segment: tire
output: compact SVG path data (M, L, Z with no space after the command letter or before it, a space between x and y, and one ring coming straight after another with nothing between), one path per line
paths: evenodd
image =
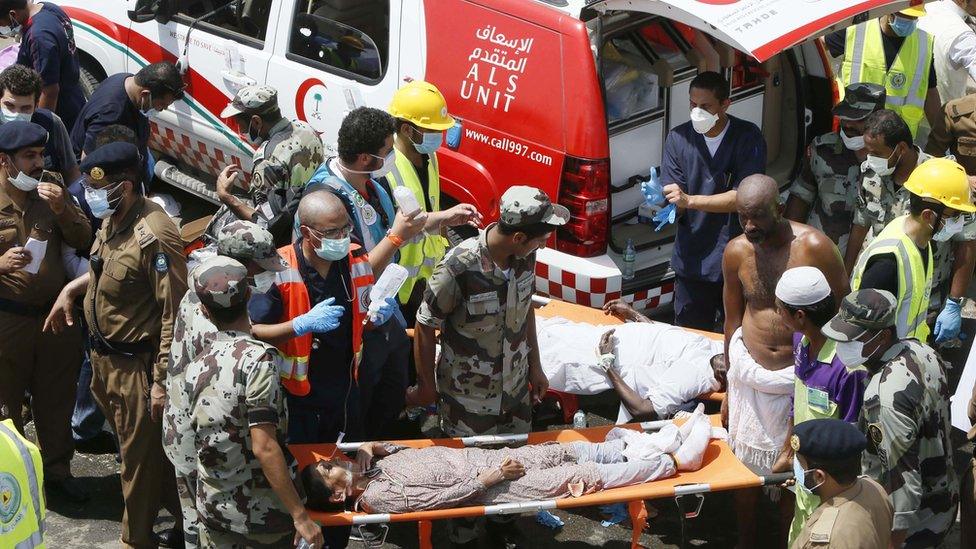
M90 70L85 66L80 67L80 74L79 83L82 89L83 95L86 101L90 99L95 90L100 83L100 79Z

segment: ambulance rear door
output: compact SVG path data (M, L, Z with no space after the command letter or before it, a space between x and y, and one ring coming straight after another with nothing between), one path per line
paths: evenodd
M179 62L185 71L184 79L187 83L186 97L152 119L153 149L170 156L203 175L216 176L225 165L233 163L250 170L253 148L242 139L233 121L220 120L219 113L242 86L266 83L268 67L277 34L277 14L282 4L280 0L183 0L172 4L174 12L165 26L156 21L134 24L130 47L137 55L129 55L128 71L135 73L146 64L163 59Z
M268 81L279 90L279 102L284 116L305 121L321 134L324 142L334 152L334 145L340 124L346 113L359 106L370 106L385 110L392 95L399 85L398 48L401 30L400 22L402 2L394 0L283 0L280 4L278 37L268 71Z

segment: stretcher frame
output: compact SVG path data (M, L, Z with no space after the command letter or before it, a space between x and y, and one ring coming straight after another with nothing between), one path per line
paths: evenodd
M793 475L787 474L758 476L739 461L724 441L712 440L706 450L701 469L696 471L680 473L671 477L637 485L610 489L579 497L499 504L397 514L352 512L328 513L309 510L310 517L325 526L355 526L401 522L417 522L420 549L432 549L431 534L433 521L453 518L532 513L542 510L563 509L627 502L633 530L631 547L636 549L647 521L646 500L696 495L703 499L705 493L751 488L781 483ZM660 420L648 422L573 430L547 431L516 435L492 435L445 439L426 439L395 441L396 444L416 448L443 446L458 448L516 444L533 444L580 441L602 442L611 428L618 427L648 432L659 430L672 420ZM289 445L300 469L320 459L327 459L340 452L354 452L362 443ZM720 417L710 416L713 425L719 425ZM689 518L698 513L686 513Z

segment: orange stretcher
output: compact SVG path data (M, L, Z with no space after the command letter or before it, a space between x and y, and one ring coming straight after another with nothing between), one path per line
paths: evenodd
M397 514L374 514L354 512L329 513L310 511L311 517L319 523L328 526L346 525L383 524L393 522L418 522L419 546L423 549L432 549L430 535L433 521L452 518L527 513L551 509L562 509L627 502L633 527L632 548L640 547L638 542L647 520L647 512L643 500L675 497L696 494L701 498L703 493L757 487L780 482L793 475L758 476L740 462L725 442L712 440L707 448L701 469L693 472L683 472L671 477L633 486L609 489L575 498L491 505ZM539 444L547 442L564 442L581 441L602 442L613 425L583 429L539 432L520 435L483 436L449 439L428 439L396 441L397 444L415 448L422 448L436 445L459 448L495 444ZM299 469L320 459L345 455L336 452L337 444L307 444L288 446L299 465ZM630 429L652 431L658 429L670 421L662 420L618 426ZM353 452L361 443L345 443L337 445L340 452ZM714 425L719 425L719 416L710 416Z

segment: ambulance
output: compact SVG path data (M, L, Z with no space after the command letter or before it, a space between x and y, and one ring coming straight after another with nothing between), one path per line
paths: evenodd
M108 75L137 70L160 59L179 63L188 85L185 98L150 120L157 178L214 202L214 177L229 162L249 169L252 150L231 122L218 115L239 87L262 83L276 87L284 116L309 122L333 148L343 115L360 105L386 109L395 90L407 79L425 79L440 87L457 122L439 152L444 203L472 202L491 220L497 217L499 196L512 184L537 185L572 212L572 219L538 255L537 291L544 295L595 307L620 296L648 310L671 302L674 276L669 267L674 230L637 223L637 209L642 200L638 182L662 162L663 143L669 129L689 120L689 82L702 70L720 70L731 80L731 114L755 123L763 130L768 150L767 172L785 188L798 172L809 139L832 128L829 110L839 95L820 35L922 2L916 0L100 0L58 0L73 21L85 88L92 89ZM638 250L634 278L621 279L622 253L629 238Z

